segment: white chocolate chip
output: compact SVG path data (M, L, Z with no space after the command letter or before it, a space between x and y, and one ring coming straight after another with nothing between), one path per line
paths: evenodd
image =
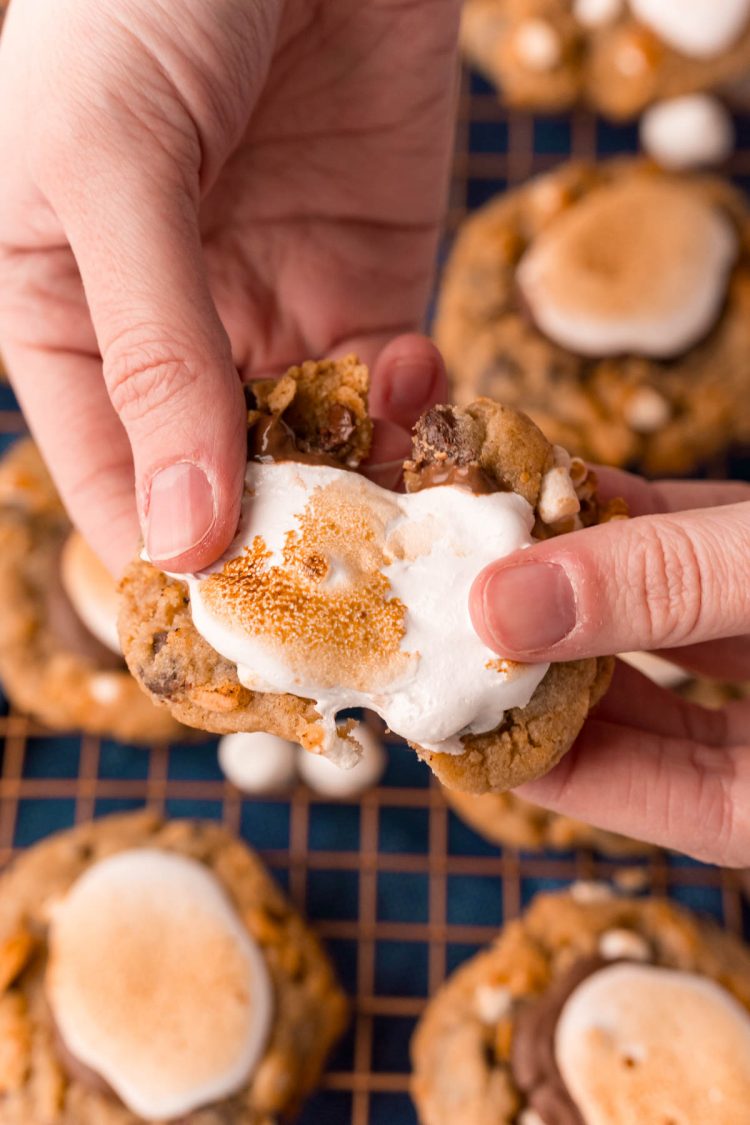
M623 413L629 426L638 433L648 434L655 433L666 425L672 415L672 410L668 401L657 391L651 387L645 385L636 389L626 401Z
M559 64L561 57L561 46L559 38L555 30L547 21L540 19L529 19L520 25L515 35L514 42L516 53L526 67L535 71L542 72L554 69Z
M113 703L118 699L122 691L122 675L118 673L100 673L92 676L88 683L90 695L101 705L105 705Z
M573 883L569 889L570 897L576 902L582 905L586 905L610 900L613 896L613 891L607 882L580 880Z
M309 787L321 795L334 799L349 800L373 788L381 778L386 762L386 756L381 742L371 730L360 722L351 733L362 748L362 755L354 766L349 769L342 769L329 759L300 749L298 753L297 765L300 775Z
M750 18L750 0L628 0L634 16L645 24L670 46L685 55L698 58L708 58L718 55L731 48L745 29Z
M542 479L538 508L539 515L544 523L553 524L563 519L576 515L580 510L580 502L576 494L569 472L566 468L556 466L545 473Z
M475 994L475 1010L480 1020L487 1025L492 1025L496 1024L509 1013L512 1005L512 995L508 987L486 984L480 984L477 988Z
M654 160L667 169L679 170L721 163L731 155L734 145L734 127L728 111L716 98L703 94L694 94L658 103L646 110L640 122L640 136L642 147Z
M575 17L580 24L589 28L597 28L613 22L620 16L624 6L623 0L574 0L573 12Z
M631 930L620 928L607 931L601 935L598 946L600 955L607 960L626 959L642 961L650 960L651 952L648 942L642 937Z
M283 791L293 785L296 775L296 745L269 733L240 732L226 735L220 740L218 752L219 763L226 777L241 791L252 794Z

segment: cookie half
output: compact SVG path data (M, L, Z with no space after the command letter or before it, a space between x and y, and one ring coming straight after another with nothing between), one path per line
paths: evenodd
M224 557L200 575L168 576L140 557L131 565L122 584L121 640L130 669L149 694L182 721L214 731L267 730L348 766L357 759L358 747L338 713L356 705L374 710L426 760L445 785L477 792L511 787L550 769L572 743L588 713L610 682L610 659L551 665L514 665L483 646L469 622L468 593L475 576L493 559L541 538L623 515L622 504L598 505L593 476L552 446L528 418L486 399L461 410L446 406L432 409L415 428L413 460L405 465L406 495L383 490L355 471L369 449L371 423L366 411L367 371L352 358L294 368L279 383L256 386L249 416L249 460L240 532Z
M15 706L55 729L78 729L95 734L109 735L124 741L160 741L178 737L186 732L169 714L151 704L129 674L117 640L117 586L81 538L74 532L37 448L28 438L18 441L0 462L0 680Z
M170 1120L192 1125L268 1125L295 1110L317 1081L327 1053L346 1023L346 1003L324 952L253 853L218 825L186 821L163 822L149 813L108 818L53 837L19 857L1 879L0 910L0 1124L9 1125L127 1125Z
M462 966L430 1001L412 1041L413 1091L421 1125L498 1125L605 1121L621 1125L629 1121L699 1121L707 1125L742 1125L750 1102L750 951L734 938L663 899L617 899L602 885L580 884L566 893L538 896L524 916L505 925L494 945Z
M490 202L467 220L458 237L443 278L435 329L436 340L445 356L460 405L486 394L526 411L551 439L584 458L617 465L635 465L654 475L685 474L732 443L750 440L750 226L746 202L732 186L717 177L668 174L640 161L624 160L598 165L570 163Z
M633 117L654 101L716 87L740 78L750 66L750 4L745 0L725 0L717 5L708 0L588 0L465 0L460 38L466 58L500 89L509 104L555 113L582 101L612 119Z

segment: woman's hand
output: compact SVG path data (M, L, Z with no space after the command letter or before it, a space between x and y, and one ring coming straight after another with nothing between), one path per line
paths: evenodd
M458 0L181 0L13 0L0 48L0 342L18 397L73 518L114 572L132 555L140 522L151 557L177 571L208 565L227 546L236 528L245 458L244 414L237 369L244 378L274 374L305 357L356 351L374 365L373 413L406 425L445 391L442 364L430 343L414 336L384 344L417 328L423 314L444 203L450 147ZM381 428L379 456L394 460L405 453L403 432Z
M486 643L509 658L528 661L565 660L638 649L669 650L663 655L693 671L720 679L750 680L750 484L708 482L646 482L613 470L598 472L606 496L624 495L636 519L615 522L551 540L488 567L474 585L471 608L474 625ZM750 865L750 702L731 703L722 711L708 711L660 688L619 662L612 688L583 731L575 747L549 775L518 790L525 797L555 811L728 866Z

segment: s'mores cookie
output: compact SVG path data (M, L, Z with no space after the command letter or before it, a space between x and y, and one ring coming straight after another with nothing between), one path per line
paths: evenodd
M524 916L506 925L494 945L462 966L430 1001L413 1039L413 1093L421 1125L540 1125L629 1125L633 1123L699 1122L703 1125L745 1125L750 1103L750 951L735 939L663 899L628 900L606 895L606 887L580 886L567 893L539 896Z
M0 676L4 689L15 705L50 727L114 736L125 741L165 740L186 733L170 715L150 704L129 674L120 647L117 631L118 602L115 582L79 534L73 530L36 446L28 439L18 441L0 463Z
M132 672L154 700L162 701L179 720L214 731L267 730L348 767L361 753L349 722L337 722L338 713L353 706L373 709L426 760L446 785L478 792L511 787L548 770L571 745L589 711L608 685L612 663L606 659L552 665L515 665L485 647L471 626L467 599L474 579L489 562L535 540L623 514L620 505L599 506L594 481L583 465L552 446L528 418L485 399L464 410L436 406L416 424L413 460L406 465L406 495L382 489L355 470L368 452L371 424L366 411L367 371L352 357L293 368L279 383L253 384L245 494L238 535L222 559L198 575L168 576L141 557L133 562L122 583L121 641Z
M465 0L460 37L466 58L496 84L509 104L545 111L559 111L581 101L609 117L619 119L634 116L655 101L718 86L743 76L750 65L750 0L603 0Z
M495 845L539 852L548 849L564 851L579 847L590 848L602 854L615 857L644 855L653 851L653 847L645 843L624 837L547 810L526 801L512 792L475 794L455 790L443 789L446 800L455 813L480 835Z
M324 952L251 851L216 824L182 821L164 823L148 812L98 821L50 838L19 857L0 881L0 1125L144 1125L170 1121L190 1125L270 1125L295 1109L315 1084L329 1049L344 1027L347 1006Z
M744 198L724 180L708 176L670 174L638 161L626 160L599 165L571 163L493 201L472 216L461 230L443 279L434 335L447 360L459 404L484 393L526 410L549 437L580 456L618 465L635 464L654 474L683 474L732 442L750 440L750 223Z

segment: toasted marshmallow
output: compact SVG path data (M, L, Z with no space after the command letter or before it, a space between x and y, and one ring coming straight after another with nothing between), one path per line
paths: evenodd
M581 25L588 28L598 28L613 22L620 16L624 7L624 0L574 0L573 9L574 16Z
M685 682L690 679L690 674L683 668L653 653L638 651L620 654L618 658L631 666L661 687L670 688Z
M633 1122L699 1122L703 1125L745 1125L750 1104L750 1015L730 993L708 978L684 972L644 965L618 964L603 969L586 978L570 995L560 1014L555 1033L555 1054L560 1074L586 1125L629 1125Z
M550 223L523 256L518 268L518 282L539 328L556 342L582 355L605 356L628 352L666 358L682 352L701 339L714 324L724 298L729 272L737 252L737 237L729 219L682 184L644 176L610 184L595 191Z
M645 151L664 168L678 170L721 163L731 155L734 145L734 128L730 115L722 103L715 98L704 94L693 94L657 103L644 113L639 126L641 143Z
M731 48L745 29L750 19L750 0L661 0L629 0L631 9L635 17L651 29L666 43L680 53L697 58L710 58Z
M79 617L91 634L110 650L119 655L121 651L117 627L118 599L115 581L80 533L73 531L69 536L63 548L60 565L60 574L63 587L67 596Z
M268 464L249 463L246 475L246 495L239 532L225 556L204 572L187 577L193 623L213 649L237 665L239 681L253 691L290 693L313 700L321 717L318 740L304 746L350 766L360 757L355 747L338 739L335 714L348 707L365 707L378 713L395 733L430 750L461 753L461 734L494 730L506 709L526 706L549 665L512 665L484 645L470 624L468 594L476 576L491 561L530 544L534 517L530 505L514 492L476 495L461 487L445 486L403 495L384 490L362 476L337 468L291 462Z
M377 785L384 771L386 763L386 754L380 741L373 732L362 723L358 723L352 733L362 751L359 761L350 769L342 769L326 757L298 749L298 766L299 774L308 786L320 795L336 800L348 800L360 795Z
M137 849L117 854L94 865L80 877L52 914L46 989L55 1024L70 1055L101 1077L131 1112L152 1122L181 1116L235 1093L250 1079L265 1047L272 1016L272 989L266 963L216 878L197 861L155 849Z
M221 768L228 780L244 793L255 794L282 791L291 787L295 781L297 748L295 744L268 733L260 732L241 732L225 735L219 742L218 757Z

